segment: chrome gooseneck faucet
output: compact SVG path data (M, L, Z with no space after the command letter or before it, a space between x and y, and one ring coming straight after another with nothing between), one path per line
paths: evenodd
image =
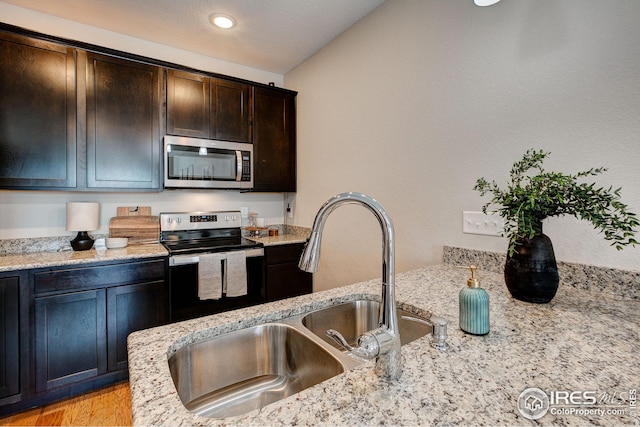
M375 215L381 226L383 236L382 271L382 302L380 310L378 328L363 334L358 338L357 347L351 347L340 333L331 329L327 331L327 335L331 337L346 349L356 356L367 359L376 358L376 373L383 378L394 380L400 378L402 371L401 348L395 297L394 244L394 232L392 223L386 211L378 201L362 193L349 192L340 194L329 199L320 209L316 215L309 239L306 244L299 263L300 269L309 272L317 272L320 254L321 239L324 225L330 213L340 206L346 204L359 204L365 207Z

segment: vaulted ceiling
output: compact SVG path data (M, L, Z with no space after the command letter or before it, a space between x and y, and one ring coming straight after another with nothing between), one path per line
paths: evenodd
M280 74L284 74L311 56L333 39L381 4L383 0L166 0L1 0L6 3L142 39L255 68ZM218 29L210 24L209 17L216 12L232 16L237 22L237 26L229 30Z

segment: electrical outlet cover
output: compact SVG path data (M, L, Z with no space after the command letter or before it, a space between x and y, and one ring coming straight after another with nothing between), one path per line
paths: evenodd
M463 233L496 236L501 236L504 226L503 219L497 214L484 214L483 212L473 211L463 211Z

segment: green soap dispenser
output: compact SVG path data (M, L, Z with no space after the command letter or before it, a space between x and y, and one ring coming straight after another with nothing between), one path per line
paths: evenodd
M476 276L476 267L472 265L468 267L460 267L470 269L471 273L471 277L467 280L467 287L463 288L459 294L459 325L462 330L468 333L476 335L486 335L489 331L489 297L486 291L479 286L479 282Z

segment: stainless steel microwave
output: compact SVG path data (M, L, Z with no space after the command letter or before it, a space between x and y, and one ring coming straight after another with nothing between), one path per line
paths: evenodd
M253 189L253 145L248 143L239 143L224 141L172 136L168 135L164 137L164 188L232 189Z

